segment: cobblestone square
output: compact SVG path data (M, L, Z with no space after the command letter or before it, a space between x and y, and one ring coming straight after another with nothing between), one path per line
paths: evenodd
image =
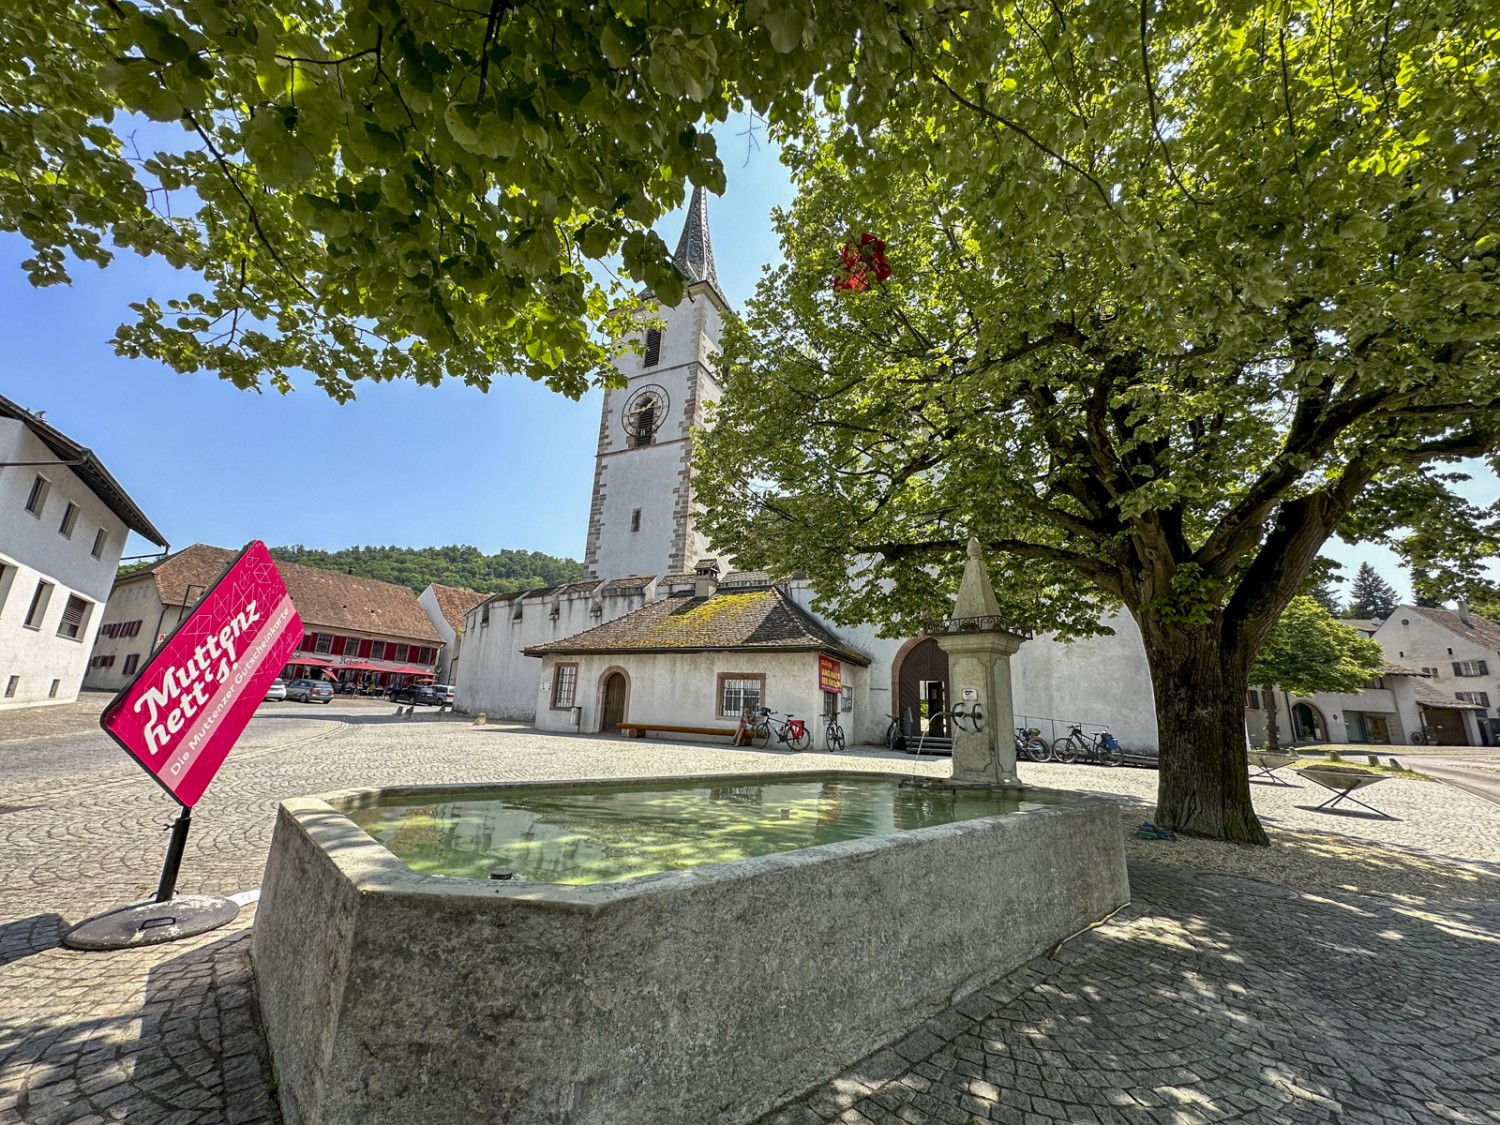
M1048 1122L1500 1122L1500 1076L1492 1062L1500 1029L1500 807L1445 785L1392 779L1375 790L1392 820L1313 813L1314 787L1256 787L1257 804L1278 846L1265 853L1197 842L1128 841L1134 902L1119 914L923 1023L921 1027L765 1120L780 1125L799 1123ZM78 953L59 947L66 928L91 914L144 897L154 888L175 806L90 724L104 698L87 696L73 712L7 714L0 730L0 1121L36 1125L277 1123L280 1117L256 1022L247 949L253 906L230 927L189 941L123 953ZM363 785L827 768L860 764L945 775L948 761L871 752L796 755L593 736L563 737L429 713L399 720L387 704L339 701L332 705L266 704L196 811L181 882L183 892L250 893L258 884L279 799ZM1149 816L1156 775L1147 771L1022 763L1028 783L1107 793L1122 801L1122 832Z

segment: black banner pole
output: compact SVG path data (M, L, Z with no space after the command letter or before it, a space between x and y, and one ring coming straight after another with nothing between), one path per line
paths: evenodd
M173 823L169 845L155 899L157 903L169 902L173 896L185 849L185 844L190 824L191 806L183 805L177 820Z

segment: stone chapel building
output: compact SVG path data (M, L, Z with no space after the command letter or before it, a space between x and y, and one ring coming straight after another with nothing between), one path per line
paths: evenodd
M646 330L640 352L616 360L627 385L605 392L584 558L591 577L567 585L491 597L465 616L455 688L459 710L533 722L540 730L614 732L625 722L733 730L742 705L763 705L809 720L836 711L851 744L881 744L892 716L902 716L912 741L929 725L929 741L948 734L939 715L948 708L947 658L932 638L882 639L872 627L842 628L820 618L811 610L812 590L799 578L773 583L764 572L735 571L698 530L691 463L695 429L704 425L704 407L720 397L715 362L727 302L718 282L709 230L706 193L696 187L673 260L688 282L683 302L660 313L665 326ZM1011 661L1017 721L1041 726L1049 739L1063 723L1110 724L1128 749L1154 751L1157 744L1153 702L1142 644L1131 620L1116 619L1117 635L1064 646L1045 636L1027 642ZM816 749L822 749L822 722L812 721Z

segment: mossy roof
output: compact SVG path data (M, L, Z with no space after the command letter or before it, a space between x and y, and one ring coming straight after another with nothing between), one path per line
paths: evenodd
M871 659L844 643L776 587L739 588L707 596L679 595L664 597L630 613L576 635L523 649L527 655L648 652L730 651L824 651L851 663L867 666Z

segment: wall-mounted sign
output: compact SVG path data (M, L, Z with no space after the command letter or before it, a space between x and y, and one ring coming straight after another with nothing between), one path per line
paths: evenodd
M302 624L273 560L261 541L250 543L133 680L115 698L100 716L103 729L182 805L190 807L198 801L302 637Z
M818 660L818 667L819 689L823 692L840 693L842 688L841 673L841 662L829 656L820 654Z

